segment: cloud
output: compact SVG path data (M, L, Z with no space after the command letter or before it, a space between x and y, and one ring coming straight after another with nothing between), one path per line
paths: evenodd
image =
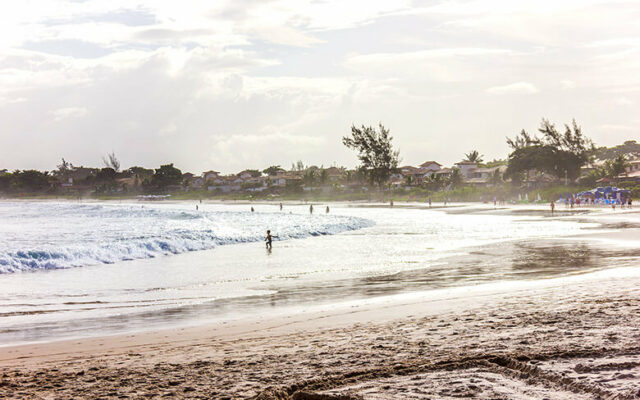
M486 93L493 95L500 95L523 94L534 94L539 92L539 91L534 84L527 82L516 82L508 85L491 87L485 90Z
M51 113L55 122L59 122L64 120L82 117L86 115L88 111L85 107L63 107L65 108L60 108L53 111Z

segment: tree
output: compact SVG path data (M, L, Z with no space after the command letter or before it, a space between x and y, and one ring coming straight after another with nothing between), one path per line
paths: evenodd
M502 175L500 169L495 169L493 173L489 178L489 183L491 183L493 185L498 185L502 183L503 182Z
M328 174L326 169L321 169L319 179L322 184L324 184L327 182L328 178Z
M262 172L256 169L248 169L244 171L248 173L254 178L262 176Z
M453 169L448 179L448 183L451 188L451 189L455 189L462 185L463 179L462 174L459 168L453 168Z
M553 124L543 118L539 131L543 137L531 136L524 129L513 139L507 138L507 143L513 150L509 157L507 174L516 182L524 172L531 170L552 174L559 178L563 176L574 181L580 174L580 168L590 161L595 148L591 140L583 135L581 129L574 119L571 125L565 124L565 133L560 133Z
M117 158L114 152L113 152L102 158L104 165L108 168L112 168L116 173L120 171L120 162Z
M162 165L159 169L155 169L155 173L151 179L151 184L155 187L159 189L165 189L171 185L180 185L182 179L182 175L181 171L173 166L173 164L168 164L166 165Z
M17 170L13 174L13 184L17 190L25 190L33 192L38 192L50 188L49 176L48 172L42 172L35 170L25 170L21 171Z
M73 171L74 167L72 163L68 162L63 158L62 157L61 164L57 165L57 169L51 172L54 176L63 177L70 172Z
M313 186L316 180L316 169L314 168L308 168L305 172L302 179L304 184L307 186Z
M279 165L273 165L263 170L263 173L267 174L269 176L273 176L278 175L276 174L286 171Z
M389 131L380 122L378 130L370 126L369 127L362 125L359 129L353 124L351 128L351 136L345 136L342 140L343 144L347 147L358 151L358 157L361 163L359 168L368 178L372 184L377 184L381 189L388 180L393 170L397 168L399 160L399 151L394 151L391 143L393 138L389 135Z
M105 167L98 171L95 177L96 181L100 183L109 183L115 180L116 176L116 170L110 167Z
M608 160L605 164L606 171L606 175L611 178L616 180L618 184L620 175L626 174L626 169L629 164L623 154L619 154L614 160Z
M482 163L483 161L482 157L484 157L476 150L474 150L469 153L465 154L465 161L477 163Z

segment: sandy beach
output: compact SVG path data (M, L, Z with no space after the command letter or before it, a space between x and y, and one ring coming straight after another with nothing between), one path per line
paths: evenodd
M638 213L630 210L625 213L603 212L595 217L608 230L606 234L586 230L574 237L519 242L486 246L459 257L450 257L432 271L449 271L453 268L494 268L503 261L512 263L512 270L504 270L503 280L478 280L471 284L436 287L418 285L413 292L393 289L422 281L421 270L363 280L365 285L387 288L378 296L340 301L325 293L333 301L317 306L303 306L287 312L263 312L238 318L179 327L121 334L96 334L88 337L0 347L0 397L12 399L142 398L291 399L629 399L640 398L640 269L635 265ZM478 213L520 212L518 208L497 210L480 206ZM597 264L618 262L625 267L599 269ZM570 273L566 268L581 264L581 268Z
M499 285L477 288L471 294L449 289L421 296L391 298L369 304L311 313L217 325L3 348L0 352L1 377L0 396L4 398L176 398L347 399L466 398L557 399L638 398L640 377L640 270L622 269L521 285L505 289Z

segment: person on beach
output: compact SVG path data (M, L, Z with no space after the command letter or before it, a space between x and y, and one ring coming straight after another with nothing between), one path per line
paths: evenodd
M250 211L251 209L251 212L254 212L255 211L253 207L251 207Z
M267 230L266 233L266 237L265 239L267 251L272 249L272 240L274 237L278 238L276 237L278 236L272 236L270 230Z
M280 211L282 211L283 207L282 203L279 204Z
M432 200L430 197L428 200L429 208L433 207L432 206Z
M390 205L392 208L394 204L393 200L390 200Z
M555 206L555 202L552 200L550 204L551 211L552 215L554 214Z
M311 214L313 214L313 205L311 204L309 208L310 215Z
M327 215L330 211L329 206L327 206L326 209L326 213Z
M196 206L196 210L197 212L199 208L197 204Z

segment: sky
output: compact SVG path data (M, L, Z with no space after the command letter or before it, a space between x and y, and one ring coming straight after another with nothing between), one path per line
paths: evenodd
M53 170L62 157L77 166L101 166L103 155L114 151L124 167L136 165L150 168L171 162L184 171L197 173L212 169L226 173L303 161L306 165L357 165L356 154L342 145L341 138L349 134L351 125L384 125L390 129L404 165L415 165L431 159L447 166L462 159L470 150L478 150L488 160L507 157L509 150L504 139L524 129L533 133L543 117L561 125L574 119L598 145L615 145L640 136L640 1L550 0L335 1L331 0L193 0L169 1L109 0L21 0L0 4L0 168Z

